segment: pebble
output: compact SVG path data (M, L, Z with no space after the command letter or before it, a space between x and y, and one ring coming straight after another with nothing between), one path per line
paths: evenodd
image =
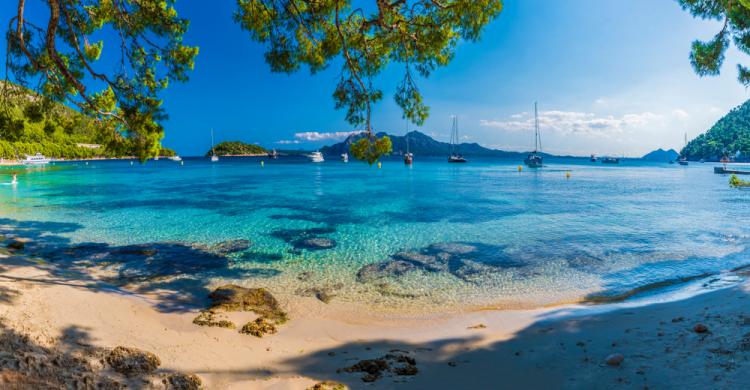
M624 361L624 357L622 354L616 353L608 356L605 360L606 363L611 366L618 366Z
M708 328L706 325L699 323L694 326L693 329L696 333L704 333L708 332Z

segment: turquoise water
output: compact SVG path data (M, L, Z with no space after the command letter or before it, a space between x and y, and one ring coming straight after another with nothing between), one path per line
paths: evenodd
M266 159L264 168L256 158L227 158L213 164L203 159L186 159L184 167L170 160L131 165L129 161L101 161L60 164L43 169L0 169L0 182L9 182L12 170L20 173L18 186L0 185L0 224L4 230L36 235L40 256L84 243L108 244L112 247L136 244L182 243L201 248L229 240L246 239L252 242L251 248L230 253L228 263L202 268L203 255L177 252L171 262L191 261L199 265L189 267L190 276L214 284L229 281L242 284L267 286L279 294L294 295L301 284L335 289L338 301L378 306L447 309L458 307L529 307L576 300L595 295L615 295L659 281L721 271L750 263L747 247L750 240L750 192L729 189L728 178L713 174L711 165L694 163L688 167L627 161L616 167L579 160L549 161L545 169L517 171L517 161L477 160L454 166L441 159L417 159L410 169L397 160L385 160L381 169L356 162L312 164L301 158Z

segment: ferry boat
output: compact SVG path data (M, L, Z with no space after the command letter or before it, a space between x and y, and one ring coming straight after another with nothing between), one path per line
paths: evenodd
M42 165L50 163L51 160L40 153L36 153L35 155L26 155L26 159L23 162L24 164L29 165Z
M315 163L320 163L324 162L324 158L323 154L319 151L314 151L316 152L313 152L309 155L308 156L314 164Z

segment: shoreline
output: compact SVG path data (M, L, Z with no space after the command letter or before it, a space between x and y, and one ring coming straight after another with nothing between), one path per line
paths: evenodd
M0 313L4 326L54 350L60 348L70 333L86 335L73 349L93 346L97 348L132 347L155 353L162 361L161 376L177 372L196 373L206 388L305 388L329 379L357 389L364 384L361 373L336 372L363 359L374 359L399 352L416 360L416 375L383 374L372 384L373 388L420 388L460 386L491 387L501 381L508 386L618 387L700 384L710 387L742 384L741 365L750 359L750 338L747 350L737 347L750 328L750 308L745 307L750 283L744 280L717 286L715 290L676 292L670 301L662 297L604 305L569 304L530 310L485 310L445 315L394 318L378 321L353 318L335 318L325 311L329 307L313 297L279 298L291 321L278 327L278 333L258 338L227 329L193 325L198 308L176 308L167 304L176 297L168 293L139 294L57 266L27 258L19 253L5 252L0 277ZM603 360L618 352L626 359L618 366L608 366ZM716 362L731 359L739 366L728 370ZM698 323L706 324L709 332L697 334L691 329ZM691 375L681 376L685 365L699 369ZM110 372L103 371L108 376L125 380Z

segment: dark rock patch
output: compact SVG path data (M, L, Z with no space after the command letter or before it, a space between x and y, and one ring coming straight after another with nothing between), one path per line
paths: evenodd
M202 382L200 378L194 374L174 373L169 375L165 378L163 382L165 385L167 390L198 390L202 388Z
M13 240L7 244L7 248L11 249L12 250L19 251L24 249L26 245L23 241L15 240Z
M161 363L160 359L152 353L134 348L118 346L112 350L106 358L106 362L117 372L129 377L149 374L156 370Z
M340 369L337 372L346 372L350 373L361 372L365 374L361 379L365 382L373 382L379 379L386 373L390 373L401 376L412 376L417 374L418 370L415 359L405 354L397 354L391 353L379 358L362 360L349 367Z
M232 312L241 311L250 311L255 313L262 317L272 320L279 324L286 322L288 319L287 313L282 310L278 302L274 296L264 288L246 288L235 285L225 285L215 289L209 296L212 302L210 308L211 310Z
M239 333L252 335L256 337L262 338L265 334L273 334L277 333L277 329L276 325L272 322L263 317L260 317L255 320L251 321L244 325Z
M315 287L301 288L295 291L297 295L309 297L313 296L322 302L327 304L336 296L335 292L343 287L343 284L337 282L337 284L319 287Z
M200 326L217 327L227 328L235 330L236 326L233 322L226 320L217 319L215 314L218 314L211 310L205 310L200 313L193 321L193 323Z

